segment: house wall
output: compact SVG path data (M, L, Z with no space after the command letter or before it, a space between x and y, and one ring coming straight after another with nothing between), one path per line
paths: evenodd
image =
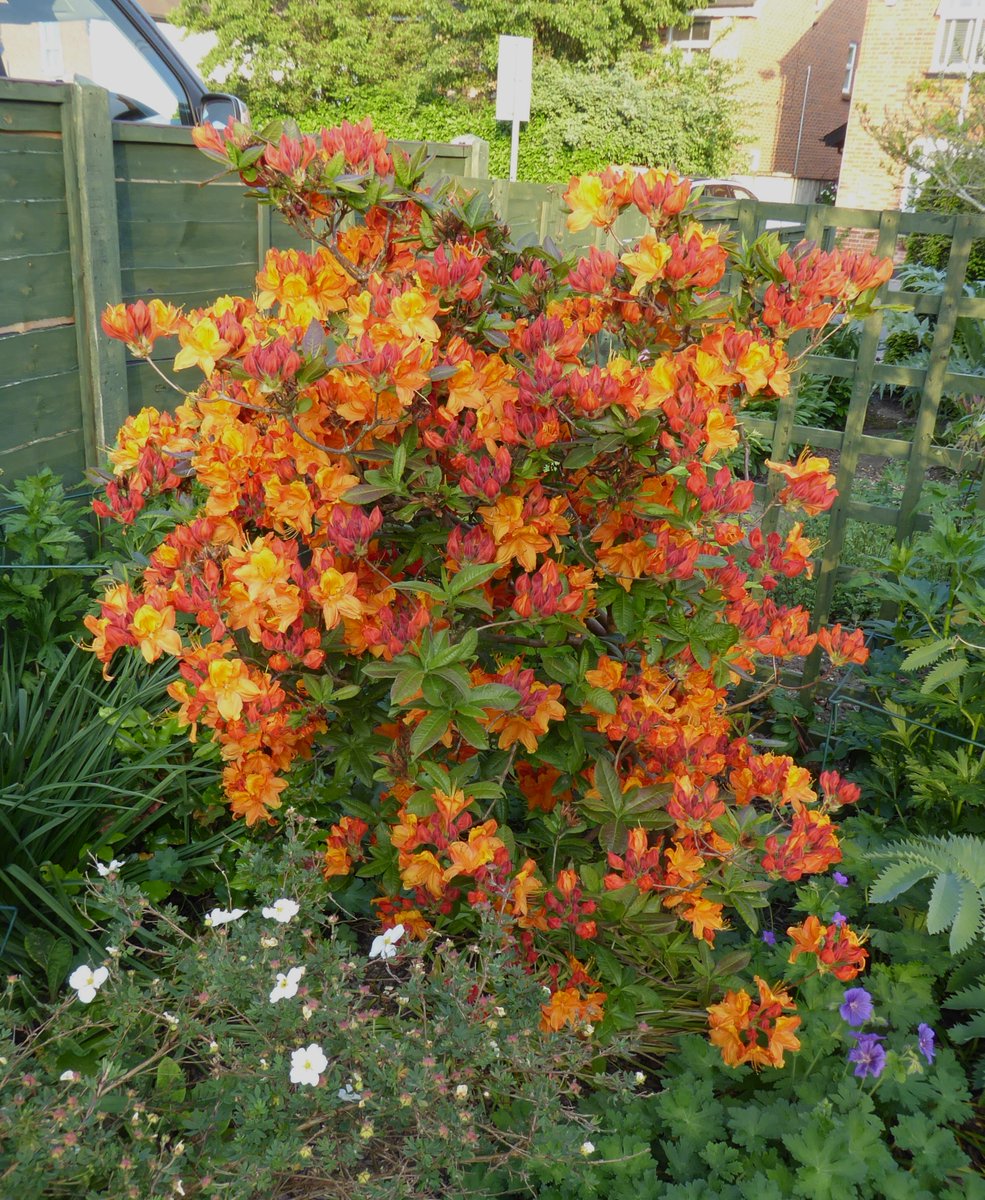
M821 139L848 120L849 98L842 94L850 42L861 43L867 6L880 0L759 0L752 16L715 18L712 55L735 62L738 68L738 95L742 98L747 134L743 147L748 158L748 176L761 177L775 199L789 199L802 194L792 180L832 181L838 178L841 163L838 149L825 145Z
M939 0L870 0L860 54L837 193L838 206L891 210L900 206L905 169L888 160L864 125L867 119L878 125L886 113L904 110L914 85L927 78L931 67L939 25L937 14Z

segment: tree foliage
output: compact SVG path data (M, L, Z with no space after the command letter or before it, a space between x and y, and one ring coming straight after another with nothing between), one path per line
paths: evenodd
M880 123L867 114L862 117L866 128L892 162L911 169L919 179L925 180L931 191L943 197L953 197L960 202L961 211L985 212L985 82L978 78L972 80L965 102L959 104L952 87L953 81L943 84L935 82L915 90L902 110L892 114L886 113Z
M443 141L470 132L490 142L490 172L505 176L509 160L509 128L496 120L493 105L499 32L533 36L536 60L531 116L521 141L520 176L528 181L551 182L614 162L667 165L689 174L724 174L733 164L737 135L731 71L727 64L701 61L686 65L677 55L649 53L661 27L686 21L696 5L685 0L610 0L555 3L550 0L461 0L221 0L184 0L175 18L190 29L216 31L218 44L204 64L205 70L229 69L226 85L246 98L257 118L289 113L307 129L367 115L397 138Z

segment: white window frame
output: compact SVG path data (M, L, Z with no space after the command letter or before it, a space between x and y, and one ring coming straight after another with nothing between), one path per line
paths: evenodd
M709 50L713 44L714 36L714 27L711 19L705 16L696 16L692 13L692 19L687 31L688 37L675 38L674 33L684 33L683 29L668 29L666 45L670 48L686 52L698 50ZM708 33L707 38L697 39L693 37L694 24L698 20L708 22Z
M963 75L985 71L985 0L941 0L937 13L940 24L935 48L932 69L935 73ZM973 61L950 61L959 23L969 23L964 37L969 40L974 57Z
M842 92L842 97L850 97L853 88L854 78L857 63L859 43L855 41L848 42L848 57L846 62L845 75L843 83Z

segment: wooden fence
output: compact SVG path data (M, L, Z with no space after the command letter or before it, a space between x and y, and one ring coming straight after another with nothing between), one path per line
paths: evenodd
M192 144L188 130L110 123L106 92L87 86L0 82L0 467L7 483L47 465L70 481L79 481L85 468L98 463L124 417L147 403L166 408L171 394L146 363L127 362L123 346L103 336L98 318L105 305L155 296L188 306L207 303L222 293L251 294L262 255L270 245L297 245L295 234L270 210L247 197L240 182L226 179L201 187L217 170ZM436 174L470 176L482 168L484 143L470 146L429 144Z
M123 345L102 337L98 317L105 304L155 295L186 305L204 304L223 292L250 294L261 257L269 246L298 244L292 232L268 209L247 198L239 182L223 180L202 188L214 167L193 148L187 131L109 123L105 94L89 87L0 83L0 466L9 481L47 464L70 480L94 463L124 417L147 403L166 408L171 394L147 364L126 361ZM815 620L827 617L850 520L891 526L900 540L922 523L918 505L929 469L964 471L970 466L959 450L943 444L938 426L943 391L974 397L985 392L982 377L956 373L948 367L958 318L985 319L985 300L966 296L964 286L972 242L985 236L985 216L944 216L716 200L713 219L730 224L741 238L751 239L771 225L787 238L801 236L829 247L853 238L882 256L895 254L904 235L929 232L952 239L942 291L934 295L886 289L883 299L912 313L935 317L932 349L926 370L882 363L884 312L875 312L864 324L857 360L810 355L804 370L851 380L851 398L844 431L810 427L797 422L797 381L771 417L745 415L744 424L766 442L772 459L785 460L801 445L838 452L838 499L832 511L818 574ZM611 235L592 228L574 236L567 233L561 187L482 179L484 142L469 146L431 145L437 173L461 178L465 187L486 193L517 239L553 240L566 252L605 242ZM916 387L922 397L911 429L887 436L864 429L870 398L877 385ZM852 495L862 455L902 463L906 481L898 505L873 504ZM626 215L616 224L615 237L628 239L642 231L642 219Z

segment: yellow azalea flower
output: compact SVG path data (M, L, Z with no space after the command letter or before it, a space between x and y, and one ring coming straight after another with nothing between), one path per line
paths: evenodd
M230 347L221 337L214 321L209 318L204 318L179 331L179 337L182 347L175 359L174 370L180 370L195 366L199 367L207 377L213 373L217 360L227 353Z
M321 606L326 628L333 629L345 618L352 619L358 618L363 613L363 604L356 594L358 583L358 576L352 572L341 573L333 567L322 572L318 581L311 589L311 595Z
M617 214L617 210L611 199L607 197L605 188L600 177L593 175L589 175L574 179L564 195L564 200L573 212L566 218L569 231L576 232L583 230L589 225L606 226L612 223Z
M177 657L181 652L182 645L180 636L175 629L175 609L169 605L159 610L145 603L139 607L134 614L130 630L138 640L138 646L143 657L149 664L155 661L165 652Z
M242 714L244 703L259 697L262 691L249 677L247 665L241 659L216 659L208 664L208 684L214 695L216 706L221 716L227 721L238 720Z
M407 337L418 337L429 342L437 342L441 335L438 327L433 318L438 309L437 301L427 299L422 292L412 289L393 299L391 306L391 315L400 333Z
M662 277L663 268L671 256L671 250L667 242L659 241L651 234L647 234L640 240L638 252L621 255L620 260L629 270L635 279L630 293L635 296L645 287Z
M713 409L708 414L705 424L707 443L702 454L703 462L709 462L721 452L733 449L739 444L739 434L733 418L731 425L721 410Z

